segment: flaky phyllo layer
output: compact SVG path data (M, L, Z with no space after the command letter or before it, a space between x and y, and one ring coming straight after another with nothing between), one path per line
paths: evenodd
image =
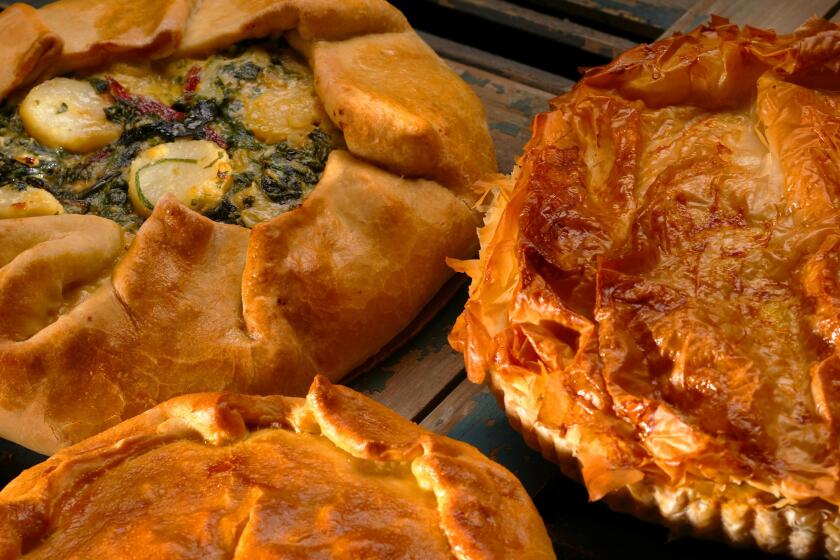
M591 69L572 91L553 100L552 111L538 116L515 183L500 192L483 231L481 260L462 265L473 278L470 300L450 339L465 354L470 378L478 383L490 374L512 402L540 428L549 430L571 447L593 500L634 483L692 487L702 494L766 503L840 504L838 423L840 419L840 267L840 27L815 19L788 37L716 20L689 33L632 49L607 66Z

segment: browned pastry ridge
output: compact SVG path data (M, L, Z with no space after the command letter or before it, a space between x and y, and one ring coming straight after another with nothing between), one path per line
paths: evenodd
M169 197L163 198L132 241L114 222L95 216L56 215L0 220L0 436L48 454L179 394L207 391L302 395L317 371L335 381L373 355L406 327L451 275L443 260L448 256L467 257L476 249L473 181L497 170L483 109L475 95L410 28L401 13L382 0L148 0L60 0L37 11L18 4L0 14L4 63L0 68L0 95L33 80L135 58L156 60L208 54L242 40L282 34L310 62L317 94L331 121L342 131L346 150L332 151L320 182L301 207L248 229L211 221Z
M279 396L257 397L232 394L198 394L175 398L89 439L61 451L42 464L26 471L0 492L0 558L156 558L194 558L405 559L410 558L478 560L502 559L545 560L555 558L546 531L527 493L512 474L470 446L428 432L360 394L317 377L305 399Z
M798 556L840 556L840 354L840 27L815 18L791 35L738 27L718 18L691 32L632 49L606 66L589 70L574 90L553 100L552 111L538 116L517 176L498 195L481 235L481 259L459 265L472 276L471 297L449 340L464 353L470 378L479 383L487 377L514 425L549 458L581 474L591 496L676 527Z

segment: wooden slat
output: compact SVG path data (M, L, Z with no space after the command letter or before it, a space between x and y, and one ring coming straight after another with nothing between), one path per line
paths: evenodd
M789 0L768 2L764 0L701 0L690 9L662 35L669 36L678 31L685 32L707 21L709 14L713 13L729 18L732 22L742 25L748 24L754 27L774 29L779 33L788 33L792 31L813 15L824 16L830 13L837 3L837 0Z
M672 26L698 0L514 0L517 4L530 5L554 14L565 14L599 23L614 28L620 35L622 31L653 39Z
M597 55L611 58L635 45L631 41L578 24L568 20L551 16L501 0L424 0L424 1L510 27L565 45L572 46Z
M557 470L555 466L547 461L538 453L529 448L519 434L511 428L504 413L487 387L464 380L421 422L421 426L431 430L471 444L493 459L503 465L516 475L530 494L535 495L556 476Z
M500 170L504 173L508 173L512 170L515 159L522 153L522 149L530 137L530 125L534 116L549 109L548 102L555 95L550 93L516 83L493 74L465 64L449 61L450 67L474 89L484 105L487 114L490 131L494 141Z
M561 76L471 47L425 32L419 32L420 36L442 57L452 62L457 62L492 73L495 77L501 77L515 82L515 86L525 85L540 90L539 94L546 92L553 92L557 93L568 90L574 82Z
M463 358L448 345L447 337L455 320L465 304L467 297L466 287L462 285L455 297L400 351L394 354L377 366L347 383L351 387L364 393L409 419L418 419L424 416L436 403L442 399L463 376Z

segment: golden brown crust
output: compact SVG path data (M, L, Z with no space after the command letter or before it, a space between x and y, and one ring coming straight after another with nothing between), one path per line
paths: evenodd
M322 180L299 210L280 216L253 229L243 287L245 319L250 334L260 340L278 340L292 336L308 358L308 368L301 369L301 378L285 386L294 391L305 389L311 371L317 371L335 379L370 356L411 321L449 276L444 260L447 255L470 255L474 248L474 216L467 206L443 187L430 181L402 179L358 161L345 151L332 152ZM271 363L286 363L288 358L265 357ZM285 356L287 348L275 347Z
M317 378L306 400L282 397L253 397L231 394L202 394L176 398L62 452L16 478L0 494L0 558L109 557L130 555L141 547L145 556L180 558L220 554L251 558L324 555L337 558L390 558L529 559L554 558L549 539L526 492L513 476L469 446L424 431L362 395ZM396 456L370 452L395 443L406 451ZM394 430L403 435L394 443Z
M391 337L405 327L450 275L443 260L450 255L466 257L473 253L476 222L471 210L448 190L430 181L400 179L337 150L330 157L322 180L300 208L263 224L252 230L216 223L186 208L170 195L161 200L109 277L113 261L122 253L120 228L106 219L88 216L59 216L0 222L6 243L0 251L0 288L15 280L24 287L3 293L17 313L0 320L0 370L4 371L4 385L0 393L0 435L41 452L51 453L178 394L206 390L303 394L315 371L336 379L378 351ZM90 285L92 294L80 301L65 302L68 285ZM30 271L42 271L45 287L31 281Z
M399 127L402 119L414 119L437 147L427 153L411 148L423 161L416 166L401 153L392 167L402 174L440 180L402 179L339 151L330 158L322 180L302 207L252 230L216 224L168 199L161 202L126 252L121 251L103 268L109 248L86 232L68 232L63 244L92 254L46 254L46 247L26 246L26 221L6 222L0 274L20 280L0 297L25 311L0 319L0 435L48 454L180 393L213 390L302 395L316 371L336 380L374 354L406 326L449 277L444 257L467 257L474 248L475 215L459 197L474 198L467 182L496 170L491 143L479 101L408 28L404 16L382 0L330 1L200 2L190 16L190 1L141 2L61 0L43 9L42 17L67 42L63 59L54 72L132 56L161 57L223 47L241 39L292 31L302 48L311 49L332 78L358 98L364 87L376 88L383 104L396 108L392 121L376 122L383 140L379 143L372 128L361 134L364 116L354 101L343 103L340 92L330 92L330 103L354 113L354 142L366 157L374 145L383 153L413 143L409 134L388 135L387 127ZM348 75L346 65L371 45L397 49L410 57L417 70L412 74L388 74L407 90L380 87L372 74L363 74L361 82ZM33 282L23 289L22 262L63 282ZM47 223L66 229L75 217L60 216ZM375 39L358 43L344 39L372 34ZM387 73L382 56L375 65ZM423 91L438 101L423 100Z
M40 9L39 14L48 27L63 40L64 45L60 61L50 70L53 76L72 70L96 66L116 56L125 57L139 56L151 58L161 58L171 54L180 41L195 0L151 0L140 2L129 0L59 0Z
M206 53L245 39L270 36L294 29L307 40L341 40L358 35L402 31L409 28L408 23L400 12L388 4L377 0L348 0L341 2L330 0L204 0L197 5L186 29L184 38L174 56L189 56L199 53Z
M470 378L479 382L487 375L516 426L552 460L576 459L591 497L641 502L638 512L656 513L674 525L685 524L743 543L802 556L837 554L840 448L837 443L838 323L838 264L835 255L840 236L837 146L840 141L840 69L836 44L840 26L817 21L786 37L716 21L714 25L629 51L607 66L590 70L573 91L552 101L554 111L538 116L514 187L501 191L482 234L481 262L461 266L474 277L470 300L450 339L465 355Z
M449 69L412 30L402 32L368 35L338 42L293 43L307 54L314 71L317 90L331 119L344 133L349 150L356 155L377 163L401 175L431 178L451 188L469 202L475 202L479 193L472 192L474 181L496 170L495 152L487 132L484 111L474 92Z
M0 13L0 34L3 38L5 45L0 56L0 99L4 98L17 87L34 80L57 61L62 49L62 39L45 25L35 9L25 4L14 4Z

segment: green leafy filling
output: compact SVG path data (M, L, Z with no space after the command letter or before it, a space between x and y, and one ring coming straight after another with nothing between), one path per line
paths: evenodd
M245 151L246 169L234 174L233 185L221 204L209 217L217 221L243 225L239 210L230 197L254 184L272 201L292 209L305 197L319 180L335 140L320 127L313 130L302 147L296 148L285 143L269 144L259 141L241 119L242 102L236 97L242 82L253 81L266 69L251 61L232 60L220 65L214 84L221 95L209 98L188 91L161 114L148 108L148 103L157 103L142 96L116 97L114 103L106 109L106 118L125 127L122 135L115 143L92 154L80 155L43 146L26 134L16 106L6 104L0 110L0 184L10 184L22 189L33 187L46 189L60 201L68 213L95 214L112 219L133 232L142 224L143 218L135 213L128 197L127 173L131 163L143 149L162 143L183 139L204 139L214 141L227 149L232 157L239 150ZM104 94L110 90L108 80L93 76L89 81L97 92ZM247 42L228 50L222 57L238 57L255 43ZM282 71L285 76L294 76L283 66L280 56L272 56L272 69ZM247 208L254 200L244 196L243 203ZM169 118L172 110L181 114L180 119ZM277 52L279 44L268 47Z

